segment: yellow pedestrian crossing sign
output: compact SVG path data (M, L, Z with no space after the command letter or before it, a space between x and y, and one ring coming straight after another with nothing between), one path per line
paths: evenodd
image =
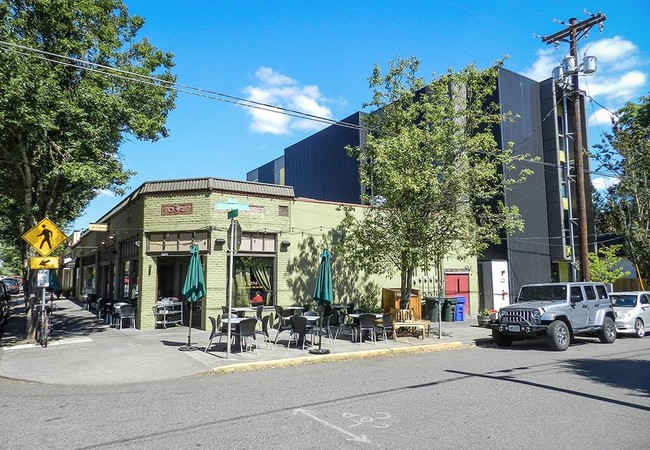
M22 238L39 253L43 256L47 256L68 238L49 218L44 218L35 226L22 235Z

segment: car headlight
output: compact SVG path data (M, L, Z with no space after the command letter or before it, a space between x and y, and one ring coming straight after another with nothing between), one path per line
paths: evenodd
M537 309L536 309L532 311L532 317L535 319L540 319L541 316L541 312Z
M620 313L617 313L616 318L620 319L624 319L628 318L631 314L631 312L624 312Z
M504 311L501 309L500 309L497 314L497 318L500 320L504 314Z

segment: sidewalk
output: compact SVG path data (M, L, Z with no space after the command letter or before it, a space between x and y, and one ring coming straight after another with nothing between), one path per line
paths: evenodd
M332 349L328 340L324 338L322 346L332 351L327 355L313 355L303 350L285 346L289 333L282 333L277 345L267 349L260 335L257 340L260 345L258 356L254 352L232 353L227 360L224 345L214 346L208 354L203 351L208 343L210 332L192 328L191 336L192 344L198 347L198 351L179 351L179 347L188 343L188 328L183 326L152 330L116 329L99 321L93 311L84 310L73 301L62 299L55 301L60 308L53 315L54 330L47 349L25 339L24 332L26 319L21 299L14 305L11 317L0 340L0 377L44 383L71 385L106 385L164 380L202 373L220 373L304 364L328 361L387 356L408 352L436 351L473 346L479 341L491 338L489 329L477 327L475 318L468 318L463 322L442 322L442 338L438 339L438 323L432 323L431 335L423 340L412 336L399 337L397 342L391 340L374 343L353 343L340 336ZM271 330L271 337L275 339L275 332Z

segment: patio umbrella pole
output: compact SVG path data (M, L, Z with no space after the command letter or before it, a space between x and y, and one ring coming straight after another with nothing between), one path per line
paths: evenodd
M323 349L321 348L322 340L322 335L323 307L321 307L319 312L320 318L321 333L319 333L319 342L318 349L311 349L310 348L309 353L314 354L329 354L331 350L327 349Z
M191 345L192 314L194 307L194 303L205 295L205 284L203 274L203 270L199 250L197 244L192 244L190 251L191 255L185 282L182 289L182 293L186 298L188 303L189 315L188 340L187 344L179 347L179 351L193 351L198 350L198 347Z
M194 351L198 350L198 347L194 346L191 345L191 339L192 319L192 315L193 305L191 302L189 305L189 322L188 339L187 344L179 347L180 352L181 351Z
M313 349L309 350L309 353L314 354L330 354L330 349L322 349L323 317L324 306L331 303L333 299L332 282L330 263L331 253L326 249L324 249L321 254L321 262L318 270L316 284L314 291L313 298L318 302L319 308L320 328L318 349Z

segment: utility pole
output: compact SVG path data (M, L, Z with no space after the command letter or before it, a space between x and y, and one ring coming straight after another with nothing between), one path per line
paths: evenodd
M542 41L548 44L556 44L561 41L570 43L570 54L575 64L575 69L571 74L571 94L573 107L574 154L576 177L576 191L578 214L579 257L582 281L590 281L588 250L588 231L587 222L585 174L584 165L584 152L582 134L581 95L579 89L579 73L577 69L578 54L577 41L586 34L592 27L605 21L607 16L599 12L584 21L578 22L576 18L570 18L568 28L547 37L542 37Z

